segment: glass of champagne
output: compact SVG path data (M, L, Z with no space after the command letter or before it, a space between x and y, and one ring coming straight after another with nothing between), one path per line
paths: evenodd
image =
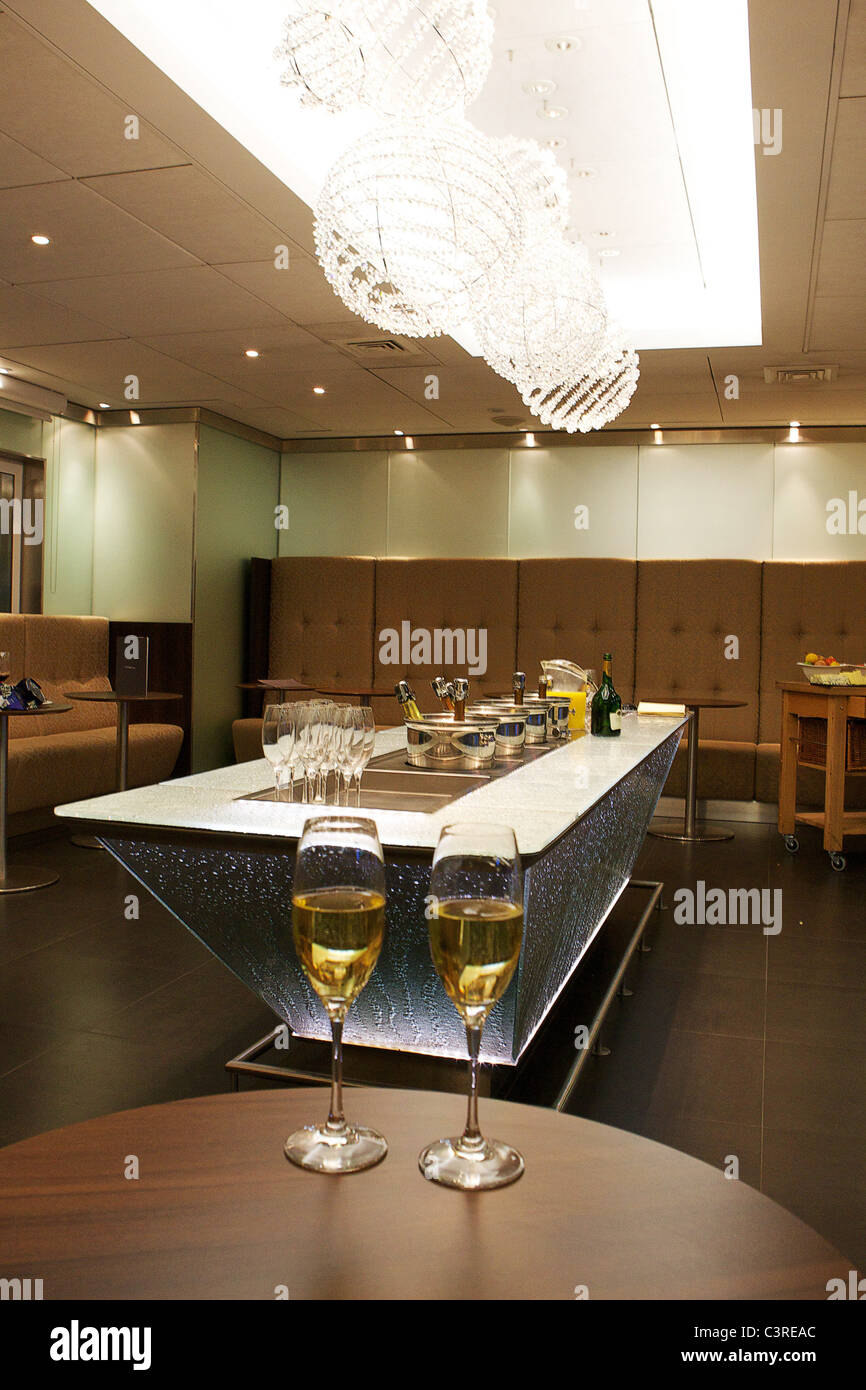
M11 656L9 652L5 651L0 651L0 684L5 684L9 683L11 675Z
M295 949L306 974L330 1018L333 1039L331 1099L327 1123L308 1126L292 1134L285 1144L285 1156L299 1167L325 1173L353 1173L376 1165L387 1155L387 1142L381 1134L365 1127L347 1124L342 1107L342 1028L351 1001L363 990L373 971L383 943L385 920L385 875L383 855L374 821L356 817L326 816L307 820L298 846L293 883L292 924Z
M429 930L432 960L447 992L465 1023L470 1059L470 1082L466 1125L462 1136L437 1140L421 1153L418 1164L425 1177L440 1184L465 1190L481 1190L504 1186L518 1180L524 1169L523 1157L506 1143L483 1137L478 1127L477 1094L480 1043L483 1027L494 1004L502 997L515 972L523 939L523 876L514 833L510 827L467 823L443 827L433 860Z
M273 703L264 708L262 731L262 741L263 753L271 765L274 777L274 800L281 800L284 786L295 741L295 722L291 706Z

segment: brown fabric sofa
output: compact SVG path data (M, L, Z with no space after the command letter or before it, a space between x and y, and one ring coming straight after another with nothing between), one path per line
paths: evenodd
M269 673L350 688L353 683L388 688L407 676L424 710L438 707L429 685L437 666L384 666L379 659L381 632L409 620L415 628L488 628L488 671L471 685L477 694L508 689L513 669L523 669L534 686L541 658L563 656L600 669L603 651L613 653L615 682L624 699L714 696L743 701L742 708L702 712L698 793L701 798L775 802L778 784L780 701L776 680L797 679L796 663L810 649L832 648L838 659L863 660L866 655L866 562L760 562L732 560L527 559L341 559L310 557L273 560ZM238 761L261 757L260 720L247 718L233 725ZM820 773L803 769L799 794L805 804L822 804L823 784ZM679 750L665 792L682 796L685 789L685 747ZM377 723L397 723L400 717L395 700L374 700ZM849 805L866 806L866 778L849 778Z
M14 828L28 828L23 822L28 813L44 812L60 804L108 793L115 787L116 706L109 703L68 701L73 707L65 714L9 719L9 774L8 805ZM64 691L110 690L108 675L109 621L99 617L58 617L42 615L0 615L0 648L11 651L13 678L26 674L38 680L49 700L62 702ZM129 736L129 786L140 786L167 779L173 771L183 739L183 729L163 724L132 724Z

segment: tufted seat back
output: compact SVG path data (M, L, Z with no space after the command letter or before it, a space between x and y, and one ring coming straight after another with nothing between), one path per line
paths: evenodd
M467 664L448 660L396 665L382 661L384 634L395 630L399 633L404 622L430 633L462 630L487 633L486 673L469 676L472 696L510 690L516 652L518 562L496 559L386 559L376 562L375 685L386 688L405 678L414 686L421 708L429 710L440 707L430 688L430 680L439 673L449 677L467 675ZM399 719L397 707L393 705L389 717Z
M866 660L866 561L820 562L768 561L763 566L762 656L760 682L761 704L759 742L779 742L781 699L775 681L799 679L796 663L810 651L842 661L859 662Z
M289 676L301 681L318 681L326 686L367 688L372 682L375 563L372 559L332 557L283 557L272 562L269 677L277 679Z
M533 559L519 562L519 599L518 667L526 672L528 686L535 687L542 659L564 658L595 670L600 679L604 652L610 651L613 658L613 678L622 699L631 701L634 691L635 601L637 566L634 560L571 558L567 559Z
M641 698L723 697L745 701L744 708L701 712L701 738L753 743L757 740L762 565L758 562L733 560L650 561L638 563L636 669L637 690Z
M12 679L17 680L26 675L38 681L48 700L62 704L65 690L109 690L108 667L109 626L108 619L97 617L36 615L0 616L0 649L12 651ZM116 710L112 703L70 701L71 708L66 714L46 715L37 718L11 718L9 724L10 738L42 737L53 734L64 734L115 726Z

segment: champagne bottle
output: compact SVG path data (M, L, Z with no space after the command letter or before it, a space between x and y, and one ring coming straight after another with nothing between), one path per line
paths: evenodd
M461 721L465 720L465 713L466 701L469 690L469 681L464 678L459 678L454 681L454 715L455 721Z
M619 736L621 732L621 712L622 702L613 685L611 671L611 654L607 652L604 656L603 674L601 683L592 700L591 711L591 733L596 736L613 737Z
M518 671L513 673L512 682L512 686L513 700L515 705L523 705L526 682L526 677L524 672Z
M414 693L406 681L400 681L395 688L395 695L401 706L404 723L413 720L421 719L421 714L416 702Z
M446 712L453 712L454 708L454 701L450 694L448 685L443 676L436 676L431 683L434 693L439 700Z

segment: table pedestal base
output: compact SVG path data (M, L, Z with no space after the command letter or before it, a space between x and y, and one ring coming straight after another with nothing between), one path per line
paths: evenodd
M60 876L56 873L52 874L33 868L12 867L8 869L5 875L0 881L0 895L10 893L24 892L46 887L58 882Z

